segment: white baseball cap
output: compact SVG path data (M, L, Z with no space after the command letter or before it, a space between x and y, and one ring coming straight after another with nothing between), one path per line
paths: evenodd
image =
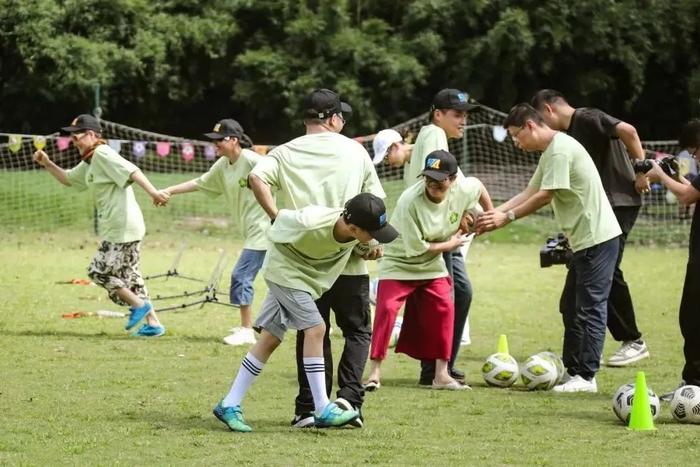
M374 152L373 163L376 165L380 164L383 160L390 146L395 143L403 141L402 136L396 131L392 129L384 129L377 133L373 141L373 148Z

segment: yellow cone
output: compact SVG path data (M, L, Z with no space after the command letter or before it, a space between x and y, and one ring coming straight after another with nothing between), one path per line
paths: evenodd
M499 336L497 352L500 353L509 354L509 350L508 345L507 338L505 334L503 334Z
M642 431L655 430L650 404L644 372L637 372L634 396L628 428L629 430L638 431Z

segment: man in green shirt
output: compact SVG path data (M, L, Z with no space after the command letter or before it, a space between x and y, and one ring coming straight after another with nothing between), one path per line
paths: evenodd
M597 392L595 375L599 368L606 330L607 304L617 257L621 230L605 193L600 177L593 161L583 146L572 137L548 127L539 113L530 104L519 104L512 108L504 123L517 148L527 151L543 151L536 170L525 190L494 210L484 214L478 219L477 231L481 233L499 228L548 204L552 205L555 217L568 237L573 253L569 266L567 281L575 284L576 296L575 303L563 311L564 336L563 359L568 375L563 383L553 388L557 392Z
M270 225L267 217L248 187L247 177L252 169L262 157L250 149L252 142L238 122L233 119L223 119L216 124L212 132L204 135L215 141L218 154L222 157L204 174L198 178L166 188L164 192L169 195L201 191L211 197L217 197L223 194L231 210L232 217L244 239L243 250L231 274L230 303L240 307L241 327L234 328L231 334L223 338L225 343L233 346L255 344L255 338L252 326L252 316L251 307L254 296L254 281L263 263L267 246L266 232Z
M338 208L355 195L366 191L384 199L385 194L368 153L360 143L340 134L352 108L340 99L339 94L327 89L316 89L305 98L303 116L306 134L277 147L258 163L249 176L250 185L262 207L272 221L277 217L278 208L297 209L311 205L325 206ZM334 311L337 325L342 331L345 343L338 367L339 402L360 409L364 399L362 375L367 360L371 338L371 320L369 300L369 278L364 259L376 259L382 251L380 246L363 257L353 253L338 280L316 303L329 329L330 309ZM300 389L295 402L295 414L291 425L301 428L313 424L313 404L301 357L304 344L304 333L297 333L297 364ZM324 353L326 368L326 387L330 394L333 378L331 343L327 332L324 338ZM353 426L361 426L364 418L360 417ZM277 202L272 197L272 188L276 189Z
M481 106L471 100L468 93L455 89L441 89L434 97L430 110L430 123L421 128L414 144L410 161L404 168L404 177L405 189L416 184L423 168L427 155L437 150L449 151L447 139L459 139L463 137L469 112L477 111ZM453 251L444 252L443 257L453 284L454 306L454 328L451 359L449 365L450 376L460 381L464 381L465 376L464 372L454 367L458 354L473 295L473 289L466 270L465 260L459 247ZM435 364L431 361L422 362L419 383L423 385L431 385L435 376ZM462 171L458 169L458 177L463 177ZM487 210L491 206L482 206Z
M123 158L101 139L102 128L99 121L91 115L83 114L74 119L70 126L61 129L68 134L81 155L81 162L72 169L65 170L55 164L43 150L34 152L34 160L48 170L51 175L64 185L81 191L88 190L92 196L96 208L101 242L97 252L88 269L88 275L93 281L107 290L110 298L116 304L129 307L130 315L125 327L128 331L145 318L147 322L134 335L146 337L155 337L165 334L165 329L160 323L148 298L148 293L140 271L140 247L145 231L145 225L140 208L135 198L131 185L134 181L149 194L156 205L164 205L170 196L157 190L136 165Z
M311 389L314 408L314 424L318 427L342 426L359 418L359 411L329 401L325 385L325 371L323 343L326 327L324 320L314 302L334 284L345 266L358 242L368 242L373 239L381 243L391 243L399 234L388 222L384 202L370 193L362 193L349 200L342 209L309 205L297 210L282 209L276 212L275 222L267 234L271 243L266 257L263 275L268 285L268 293L254 327L260 332L260 338L244 359L229 393L214 409L214 414L233 431L244 432L252 431L251 427L245 423L240 405L247 391L271 355L281 342L287 329L295 329L305 334L302 355L303 367Z

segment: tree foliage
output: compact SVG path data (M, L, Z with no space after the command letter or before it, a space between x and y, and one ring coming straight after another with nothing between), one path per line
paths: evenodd
M700 5L696 0L588 0L579 2L524 0L206 0L195 2L187 0L0 0L0 130L48 132L79 112L91 111L93 86L101 84L104 117L158 130L195 135L223 116L236 116L256 138L275 143L300 132L301 97L317 86L339 90L355 109L349 132L366 134L386 125L395 124L425 110L434 91L447 86L462 88L487 105L505 110L543 86L559 89L577 106L598 106L637 125L644 138L674 138L679 125L700 109L700 34L696 26Z

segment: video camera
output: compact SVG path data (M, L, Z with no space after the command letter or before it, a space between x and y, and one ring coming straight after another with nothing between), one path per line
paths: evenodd
M568 239L564 233L559 233L556 238L551 237L547 238L545 244L540 251L540 264L541 268L549 267L556 264L568 264L573 254Z
M663 171L670 177L678 179L679 166L678 161L676 156L669 155L658 161L658 164ZM640 161L634 161L633 166L635 173L643 173L645 174L652 169L652 161L649 159L645 159Z

